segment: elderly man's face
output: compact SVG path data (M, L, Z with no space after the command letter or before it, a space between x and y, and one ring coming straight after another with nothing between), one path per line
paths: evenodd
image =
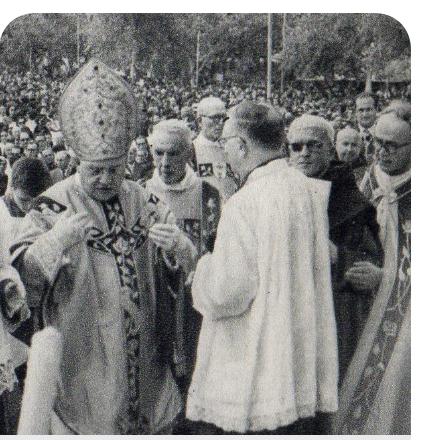
M0 136L0 140L3 144L4 143L7 141L8 133L6 132L1 132Z
M354 134L345 135L337 139L336 149L338 156L339 160L348 163L352 163L357 160L360 154L361 150L361 141L358 132Z
M212 141L217 141L221 137L225 119L226 119L226 112L215 112L209 111L207 115L201 115L201 124L203 135L208 139Z
M81 161L78 169L80 176L82 188L92 199L100 201L107 201L114 197L118 192L123 182L125 174L125 161L113 159L114 160L98 161L93 162L89 161Z
M372 127L376 119L375 103L373 98L368 97L364 98L357 99L356 104L356 110L357 120L360 125L364 128L368 128Z
M47 148L42 151L42 156L44 160L44 162L48 165L46 166L51 166L54 162L54 154L51 148Z
M186 167L191 155L191 146L182 141L176 139L172 141L164 138L163 140L157 140L155 144L153 145L152 150L153 159L159 175L163 182L167 184L174 184L179 182L184 178L186 171Z
M299 170L309 177L318 177L327 169L331 160L331 145L329 140L325 134L319 131L304 129L289 135L289 161L290 165Z
M375 143L379 166L386 173L390 175L398 175L410 169L411 159L410 127L407 132L407 133L391 130L376 129Z

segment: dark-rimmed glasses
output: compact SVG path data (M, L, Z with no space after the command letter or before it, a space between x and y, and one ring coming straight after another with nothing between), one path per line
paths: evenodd
M213 115L202 115L202 117L205 117L210 119L214 122L225 122L228 118L229 117L225 114L217 114Z
M307 150L310 152L316 151L320 151L323 147L324 146L323 142L317 141L309 141L305 142L300 142L290 143L289 145L289 149L293 152L294 152L298 153L303 151L305 145L306 147L307 145Z
M395 143L397 142L383 140L378 138L374 138L374 144L377 150L384 149L386 153L392 154L404 147L410 145L410 142L406 142L401 144Z

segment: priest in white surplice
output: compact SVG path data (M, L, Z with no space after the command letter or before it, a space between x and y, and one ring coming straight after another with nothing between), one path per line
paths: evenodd
M214 251L203 256L198 263L192 286L194 306L203 316L196 364L187 404L187 417L205 426L203 433L241 432L255 432L283 434L317 433L316 412L334 412L337 408L337 389L338 369L336 331L331 286L327 209L330 183L308 178L288 166L280 147L283 140L283 124L278 114L269 107L244 101L232 113L225 125L221 141L230 164L242 179L242 186L224 206L218 228Z

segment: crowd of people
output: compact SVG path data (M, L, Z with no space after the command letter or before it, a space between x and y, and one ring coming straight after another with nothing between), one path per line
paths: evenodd
M358 93L352 84L324 88L311 84L274 94L269 104L263 87L223 83L194 88L143 77L130 87L119 73L93 58L70 79L52 79L40 72L20 74L6 69L0 76L0 218L2 223L0 273L0 429L1 433L43 434L217 434L238 433L285 434L408 434L410 430L410 114L410 87L390 92Z

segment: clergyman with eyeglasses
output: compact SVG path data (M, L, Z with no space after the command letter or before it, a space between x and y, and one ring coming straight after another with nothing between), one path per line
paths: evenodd
M334 130L330 122L321 117L306 114L292 121L288 134L289 164L307 176L331 182L331 187L328 212L330 233L334 257L332 264L332 280L338 336L339 358L339 378L341 383L352 357L382 276L383 253L379 239L375 208L366 199L358 189L352 170L348 164L333 160Z
M411 326L410 322L411 304L411 145L410 103L397 101L392 103L378 118L375 128L375 139L377 162L370 167L361 186L364 193L377 208L377 217L380 227L380 236L385 252L383 277L364 331L345 379L340 401L340 406L335 422L334 434L379 434L384 435L411 434Z

